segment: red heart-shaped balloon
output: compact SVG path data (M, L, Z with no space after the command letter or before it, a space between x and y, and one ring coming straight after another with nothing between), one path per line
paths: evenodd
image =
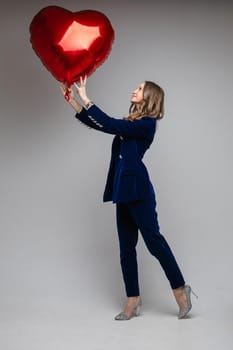
M77 12L71 12L58 6L49 6L42 9L33 19L30 25L31 43L34 50L45 66L53 75L59 81L64 82L69 86L75 82L79 81L81 76L92 74L95 69L105 61L110 52L114 38L114 31L108 18L103 13L93 10L85 10Z

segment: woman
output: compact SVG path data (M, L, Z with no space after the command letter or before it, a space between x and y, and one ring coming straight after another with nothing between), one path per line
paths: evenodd
M143 82L132 92L129 116L122 119L116 119L108 116L87 97L86 88L86 77L80 80L79 86L75 84L77 93L83 103L85 108L75 99L73 90L68 88L68 96L67 100L75 110L77 119L91 128L107 133L115 135L112 145L112 152L110 165L103 198L104 202L111 201L116 204L116 213L120 252L120 259L126 294L128 298L124 310L115 317L116 320L128 320L139 314L141 302L138 279L138 274L136 252L136 247L139 229L150 253L158 259L164 271L171 286L174 296L179 307L178 319L185 318L192 306L190 295L192 290L190 286L186 284L173 254L164 237L160 233L156 210L156 196L146 168L142 161L145 151L150 147L155 135L157 120L163 118L164 112L164 93L161 87L150 81ZM63 95L67 94L67 87L62 83L61 88Z

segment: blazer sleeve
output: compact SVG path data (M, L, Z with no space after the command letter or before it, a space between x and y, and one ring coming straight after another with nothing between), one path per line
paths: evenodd
M121 119L117 119L109 116L105 113L98 107L94 104L87 110L83 107L80 113L76 113L75 117L80 121L85 124L91 128L110 134L128 137L144 138L150 136L155 133L156 119L149 117L144 117L140 120L130 121Z

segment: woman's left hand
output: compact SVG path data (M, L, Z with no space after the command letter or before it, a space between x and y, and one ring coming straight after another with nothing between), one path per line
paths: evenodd
M85 104L86 104L90 101L88 97L87 98L86 87L87 76L85 76L84 79L81 77L80 76L80 81L79 85L75 83L74 84L76 88L76 91L80 98L84 103Z

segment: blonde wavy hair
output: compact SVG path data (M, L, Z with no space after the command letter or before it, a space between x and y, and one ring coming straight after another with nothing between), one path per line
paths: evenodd
M147 116L152 117L158 119L162 119L164 116L164 92L162 88L157 84L153 82L149 81L145 81L145 84L143 90L143 98L142 102L138 103L132 103L129 109L129 114L128 116L123 118L124 119L134 121L132 120L137 120L143 118L141 117Z

